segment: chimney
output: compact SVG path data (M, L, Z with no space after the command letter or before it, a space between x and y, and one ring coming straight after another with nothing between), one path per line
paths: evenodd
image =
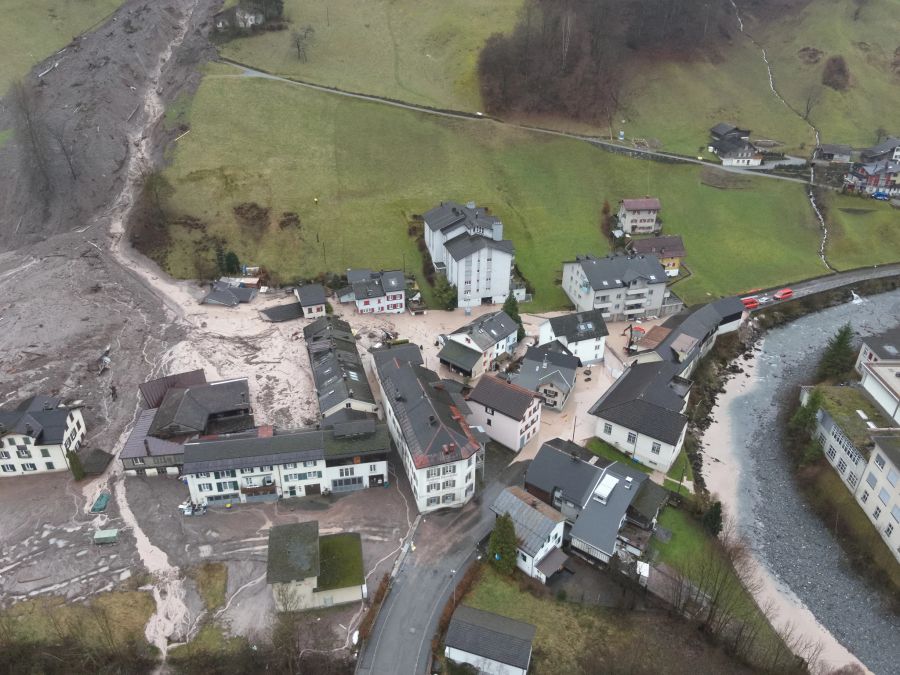
M573 461L574 462L578 461L578 456L576 452L574 451L573 450L570 454Z
M435 416L434 415L430 415L429 418L429 422L431 425L435 425L437 421Z
M25 425L26 435L32 437L33 435L33 428L31 424L27 424Z
M271 425L263 425L257 428L258 438L271 438L274 434L274 427Z
M147 438L144 438L143 445L144 443L145 456L150 456L149 442Z
M476 203L473 201L468 201L466 205L468 207L466 208L473 209L473 211L476 207Z

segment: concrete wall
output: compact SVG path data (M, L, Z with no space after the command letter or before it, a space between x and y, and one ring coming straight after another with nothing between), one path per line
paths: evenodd
M377 404L364 401L361 401L351 398L334 405L325 411L321 411L322 418L326 417L341 409L351 409L363 412L372 413L377 413Z
M666 473L677 458L683 444L686 428L682 430L678 443L674 445L668 444L609 421L598 416L595 431L596 436L641 463ZM629 433L635 433L634 443L628 440ZM659 444L658 454L653 451L654 442ZM608 433L606 424L610 426Z
M526 670L508 665L450 647L445 647L445 656L450 659L458 663L464 663L469 664L475 667L479 673L485 673L489 675L526 675Z
M895 423L900 424L900 399L877 377L872 372L865 368L863 368L861 383L862 386Z

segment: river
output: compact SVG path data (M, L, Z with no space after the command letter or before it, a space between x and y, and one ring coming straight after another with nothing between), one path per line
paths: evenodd
M885 608L876 590L852 571L842 550L816 514L811 511L795 487L791 462L784 448L778 415L786 401L797 393L797 385L809 382L819 355L830 337L848 320L859 335L871 335L900 324L900 291L894 291L817 312L767 333L750 361L739 360L745 372L731 377L713 412L714 421L704 436L704 475L710 492L718 495L733 523L750 544L762 586L756 600L775 609L777 627L792 626L795 633L821 645L820 670L825 672L859 659L865 667L878 675L896 673L900 659L900 618Z

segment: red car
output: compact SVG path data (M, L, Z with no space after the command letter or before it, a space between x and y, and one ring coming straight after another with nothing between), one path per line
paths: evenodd
M756 297L746 297L741 300L746 309L753 310L759 308L760 304Z
M788 288L784 288L774 293L773 296L775 299L781 301L786 300L792 297L793 293L792 289Z

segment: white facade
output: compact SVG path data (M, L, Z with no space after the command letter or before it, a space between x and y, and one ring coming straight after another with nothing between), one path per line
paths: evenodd
M868 362L863 365L861 385L865 390L885 412L887 416L900 426L900 360L894 361L885 361L876 362Z
M35 437L27 434L8 433L0 437L0 478L5 477L62 471L68 470L69 466L66 454L68 450L77 451L85 435L85 427L82 413L78 408L68 412L62 444L35 444Z
M667 472L675 461L681 450L686 434L687 424L682 430L677 443L672 445L606 420L598 415L595 431L596 436L642 464L663 472Z
M875 527L895 558L900 564L900 469L878 445L878 439L865 470L865 478L860 484L855 496L857 501Z
M396 291L387 293L380 297L360 299L356 299L355 302L358 312L363 314L372 313L404 313L406 305L405 291Z
M530 577L535 578L546 584L546 576L537 567L553 549L562 547L564 532L565 520L561 520L554 528L550 535L533 557L520 548L517 548L517 568Z
M619 228L629 234L642 234L655 233L659 231L660 227L658 220L659 208L649 208L629 209L622 203L617 214Z
M535 396L521 421L510 417L482 403L469 399L468 404L472 414L468 417L470 425L482 427L488 436L499 443L517 452L537 434L540 428L542 407L539 398Z
M456 286L458 294L457 303L460 308L480 306L484 302L495 304L502 304L509 295L512 272L512 255L504 251L488 247L484 247L460 260L455 260L448 254L446 264L446 275L450 284Z
M253 500L253 488L261 488L262 495L287 498L319 494L324 490L336 492L346 491L347 486L358 489L371 487L370 479L377 477L377 484L381 485L388 476L388 464L386 460L366 462L364 457L362 463L327 467L324 459L201 473L184 474L183 480L188 486L192 502L203 505L225 501L245 503ZM264 488L272 488L267 494ZM250 488L249 495L244 488Z
M473 666L479 674L483 673L489 675L526 675L527 670L513 666L452 647L445 647L445 656L455 662L469 664Z
M577 341L570 341L564 336L556 336L549 319L539 325L538 345L541 346L557 340L567 348L571 354L580 360L583 366L589 365L603 361L605 352L605 336Z
M646 279L636 279L629 287L613 287L597 289L592 288L580 261L564 262L563 271L563 289L575 307L575 311L586 311L594 309L601 309L604 320L629 320L660 315L662 306L667 294L666 285L667 278L663 270L658 281L654 283L648 283Z
M505 354L512 355L518 343L517 336L517 331L491 345L482 351L474 340L466 333L449 334L446 339L463 345L467 348L477 351L481 351L482 355L481 359L473 366L471 376L473 379L478 377L484 373L490 371L494 363L501 355Z

